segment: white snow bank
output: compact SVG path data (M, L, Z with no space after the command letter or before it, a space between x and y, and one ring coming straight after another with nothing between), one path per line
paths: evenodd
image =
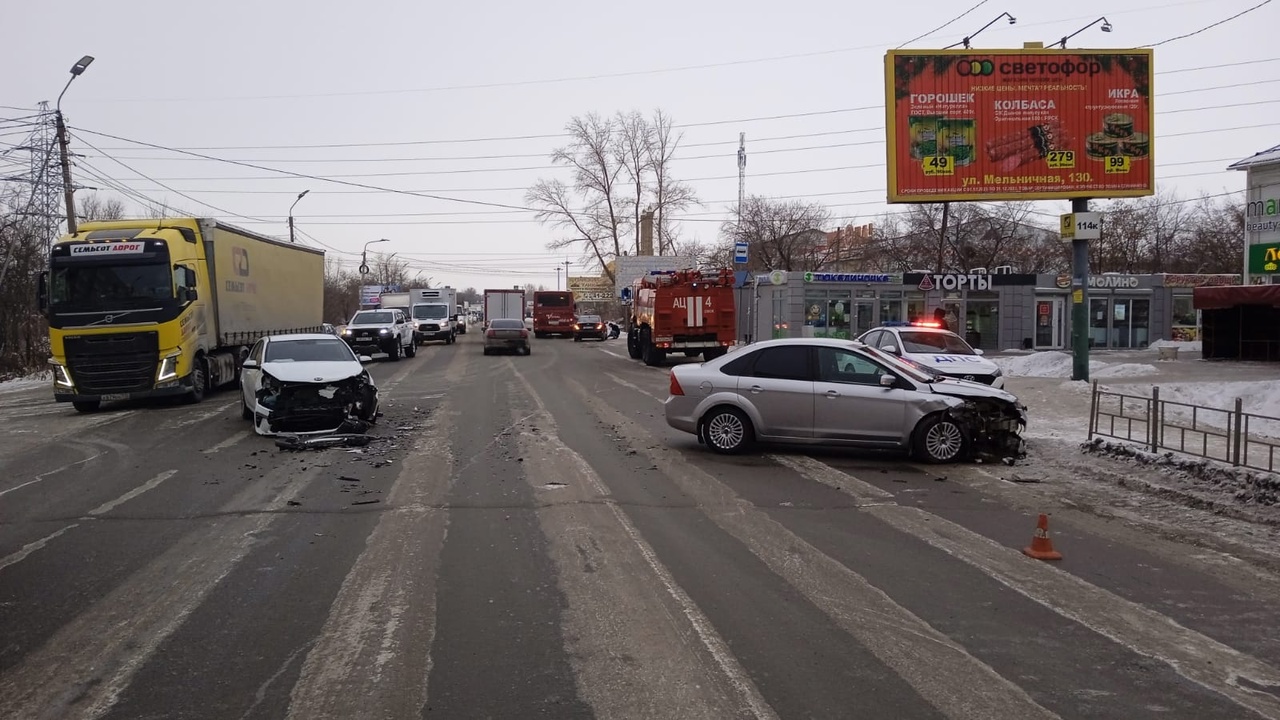
M1073 359L1071 354L1059 351L1042 351L1029 355L991 358L1007 376L1018 377L1068 378L1072 376ZM1109 363L1091 358L1089 365L1089 377L1113 378L1118 377L1132 377L1158 374L1158 368L1152 365L1135 363Z
M4 381L0 383L0 393L14 392L48 385L52 380L50 373L44 371L28 376Z
M1280 418L1280 380L1268 381L1202 382L1158 383L1161 400L1182 405L1165 405L1164 414L1171 419L1176 418L1181 422L1190 422L1193 412L1190 406L1202 409L1194 412L1197 424L1225 430L1229 419L1228 411L1234 411L1235 399L1240 397L1244 413ZM1249 419L1249 433L1280 438L1280 423ZM1112 390L1131 395L1151 397L1153 387L1149 384L1113 385Z

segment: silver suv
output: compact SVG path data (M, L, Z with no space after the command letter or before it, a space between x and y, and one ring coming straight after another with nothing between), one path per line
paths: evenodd
M343 331L342 338L359 354L385 353L390 360L398 361L402 355L413 358L416 354L413 326L403 311L396 309L382 309L380 310L363 310L356 313Z

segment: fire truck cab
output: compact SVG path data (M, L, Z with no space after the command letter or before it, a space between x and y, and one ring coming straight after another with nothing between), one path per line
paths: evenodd
M628 326L628 351L631 358L638 359L651 366L661 364L668 353L679 352L690 358L702 354L704 360L710 360L725 354L733 343L737 333L733 272L728 268L706 274L696 270L655 272L636 281L632 287L632 310Z

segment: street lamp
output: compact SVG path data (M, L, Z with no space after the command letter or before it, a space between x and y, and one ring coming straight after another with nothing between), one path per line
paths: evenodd
M55 115L57 139L60 151L60 161L63 178L65 210L69 234L76 234L77 229L73 191L68 151L68 142L66 128L60 108L61 99L75 78L82 74L95 59L91 56L85 55L70 68L71 76L59 95L55 104Z
M558 265L555 269L557 280L557 291L561 290L560 285L560 273L562 272L562 268Z
M369 245L384 242L388 242L391 240L385 238L366 242L362 251L362 259L359 268L360 274L365 275L369 274L370 269L367 262L367 250Z
M1070 35L1064 37L1056 43L1062 49L1066 49L1066 45L1067 41L1083 32L1093 26L1101 23L1101 31L1108 33L1112 31L1112 26L1105 17L1101 17L1088 24Z
M289 235L291 243L295 242L293 209L301 199L309 193L309 189L298 194L295 200L289 209L288 220Z
M977 32L965 37L959 42L943 49L951 49L962 44L965 49L970 49L970 44L972 39L998 21L1003 18L1007 18L1010 25L1016 24L1016 18L1007 12L1002 13L982 27Z

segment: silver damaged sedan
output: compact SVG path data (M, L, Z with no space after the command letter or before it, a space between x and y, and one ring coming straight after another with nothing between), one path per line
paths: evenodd
M829 338L766 340L709 362L676 366L671 370L669 396L663 405L668 425L694 435L714 451L729 454L742 452L756 441L906 450L922 460L937 463L961 461L977 455L1005 460L1026 454L1021 434L1026 425L1026 409L1010 393L983 384L939 376L858 342Z

